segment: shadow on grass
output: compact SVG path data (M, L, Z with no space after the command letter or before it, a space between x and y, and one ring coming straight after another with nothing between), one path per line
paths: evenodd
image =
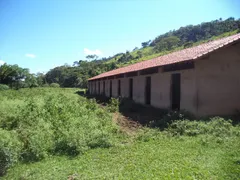
M144 126L157 127L161 129L163 129L167 127L170 120L172 120L173 116L173 112L168 110L155 108L151 106L139 104L129 99L124 98L120 98L122 99L119 99L119 112L128 119ZM96 99L97 103L103 106L105 106L110 103L110 98L105 96L99 95L94 95L86 94L80 91L79 91L75 93L88 99ZM180 119L179 114L178 112L175 112L175 115L177 115L176 119Z
M124 98L120 98L119 101L119 112L124 116L131 120L141 124L142 126L156 127L162 130L166 128L173 122L177 120L186 119L190 120L209 121L212 117L216 117L217 116L212 116L197 118L192 114L186 111L171 111L171 110L155 108L151 106L147 105L143 105L135 102L129 99ZM88 99L96 99L97 103L103 105L101 106L105 106L110 103L111 98L101 95L94 95L86 94L83 92L79 91L75 93ZM226 120L231 119L234 126L240 123L240 113L236 113L235 115L225 116L220 116Z
M240 165L240 160L236 161L235 160L235 164Z

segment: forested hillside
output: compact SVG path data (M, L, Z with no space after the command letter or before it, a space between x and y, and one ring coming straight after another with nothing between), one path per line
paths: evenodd
M225 20L220 19L209 22L205 22L197 25L190 25L183 27L181 27L177 30L173 30L159 36L154 39L142 43L140 48L136 47L131 51L127 51L124 53L119 53L111 57L106 58L106 57L100 59L95 55L88 55L85 60L78 60L72 63L74 65L63 65L50 70L45 75L40 73L36 75L30 74L28 70L16 66L6 65L6 64L0 67L0 84L5 84L17 88L24 87L47 86L53 83L53 87L58 84L62 87L80 87L85 88L87 85L87 79L104 72L141 61L146 60L185 48L197 45L206 41L212 40L223 37L238 33L240 30L240 19L236 20L232 17Z

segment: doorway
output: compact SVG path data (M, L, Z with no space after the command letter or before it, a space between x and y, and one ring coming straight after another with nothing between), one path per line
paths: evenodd
M105 97L105 81L103 81L103 94Z
M131 77L129 80L129 98L132 99L133 99L133 80Z
M100 80L98 83L98 93L100 96Z
M151 78L149 75L147 78L146 76L145 83L145 104L150 105L151 103Z
M180 73L175 73L177 74L172 74L171 79L171 100L172 110L176 110L179 111L180 109L181 89L181 77Z
M110 79L110 97L112 97L112 81Z
M94 84L94 94L97 94L97 81L95 81Z
M118 80L118 97L122 96L121 95L121 80Z

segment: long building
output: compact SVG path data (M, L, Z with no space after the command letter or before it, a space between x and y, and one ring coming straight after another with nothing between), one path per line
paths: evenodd
M90 94L103 95L110 97L122 97L129 98L138 103L150 105L162 109L186 110L198 116L215 115L221 115L232 114L240 110L240 34L238 34L213 41L158 57L150 60L144 61L103 73L97 76L90 78L88 82L88 86Z

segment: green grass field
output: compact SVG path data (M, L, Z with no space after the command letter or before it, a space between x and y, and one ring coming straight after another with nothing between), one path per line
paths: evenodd
M240 127L232 125L230 121L226 121L221 118L215 118L210 121L194 121L182 120L176 121L163 131L146 127L139 127L131 133L127 133L113 120L114 114L109 112L109 108L98 106L94 100L89 100L76 94L79 89L40 88L0 91L0 156L2 179L124 179L236 179L240 178Z

